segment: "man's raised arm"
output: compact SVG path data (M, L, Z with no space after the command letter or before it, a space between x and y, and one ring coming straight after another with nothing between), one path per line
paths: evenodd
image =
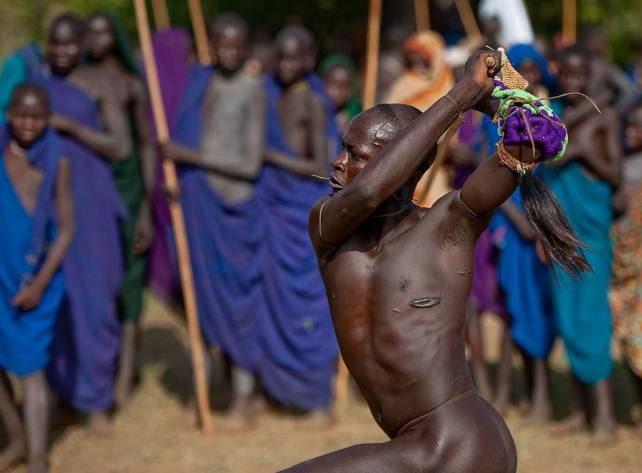
M463 80L457 83L451 90L424 113L415 119L388 143L377 142L377 133L374 129L374 143L363 144L382 148L354 178L347 187L331 197L318 202L313 209L310 218L310 232L317 251L338 244L347 238L387 199L391 196L409 180L427 158L441 136L459 114L477 105L480 100L491 93L493 86L493 77L500 66L501 60L498 52L491 50L480 50L473 54L466 64L466 71ZM360 149L351 149L353 144L349 143L346 151L348 160L359 160ZM386 125L378 123L374 126L385 130ZM363 132L363 141L367 141Z

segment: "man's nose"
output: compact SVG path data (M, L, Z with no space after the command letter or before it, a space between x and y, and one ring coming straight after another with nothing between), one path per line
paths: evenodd
M333 169L340 171L345 171L347 164L347 153L348 152L344 151L339 154L335 160L333 160L332 165Z

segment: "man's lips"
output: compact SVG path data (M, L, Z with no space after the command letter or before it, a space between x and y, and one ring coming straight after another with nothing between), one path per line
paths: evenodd
M342 190L345 186L340 180L333 175L332 175L329 182L330 186L335 190Z

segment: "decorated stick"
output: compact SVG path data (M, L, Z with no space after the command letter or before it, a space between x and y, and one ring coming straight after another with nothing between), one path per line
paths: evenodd
M173 229L175 236L183 294L185 305L192 358L198 407L200 415L202 431L206 433L212 433L212 422L209 403L203 344L199 324L194 284L184 217L181 205L178 201L172 201L169 205ZM152 45L145 0L134 0L137 25L154 118L159 140L162 144L169 141L169 132ZM165 160L163 166L166 186L173 195L178 195L179 186L173 161Z
M367 46L366 73L364 89L363 102L364 110L375 105L378 60L379 56L381 20L382 8L382 0L370 0L367 37Z
M563 38L565 45L569 46L573 45L576 41L577 17L577 4L576 0L563 0Z
M208 65L212 63L212 60L208 43L207 31L203 14L202 6L199 0L188 0L191 21L194 32L196 46L198 59L201 65Z
M415 16L417 31L422 31L429 30L430 28L429 0L414 0L414 4Z
M482 37L482 35L477 22L473 11L469 1L467 0L455 0L455 5L457 9L459 16L464 27L466 33L469 38L478 38Z
M168 29L170 26L170 19L166 0L152 0L152 12L154 17L154 21L155 27L157 31Z

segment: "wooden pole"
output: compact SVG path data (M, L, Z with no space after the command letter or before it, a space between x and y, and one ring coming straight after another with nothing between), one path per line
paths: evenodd
M416 27L418 32L424 31L430 29L430 25L429 0L414 0L414 7L415 13Z
M200 0L188 0L191 21L195 39L198 59L201 65L210 65L212 62L208 41L207 30L204 18L202 7Z
M380 43L380 36L382 5L382 0L370 0L368 23L367 40L366 73L364 88L363 103L364 109L370 108L375 105L376 93L377 71Z
M183 295L185 304L193 367L198 408L200 413L202 432L207 433L212 433L212 421L210 409L203 346L199 323L193 277L183 211L179 202L173 201L169 205L172 224L175 236ZM155 123L159 141L163 143L168 142L170 138L167 120L161 94L160 86L153 49L145 0L134 0L139 38L144 60L145 69ZM178 195L179 187L175 168L173 162L166 160L162 163L167 187L173 195Z
M457 9L458 13L467 35L471 39L478 38L482 38L482 35L477 22L473 11L469 1L467 0L455 0L455 5Z
M577 4L576 0L563 0L563 40L566 46L570 46L576 43L577 27Z
M158 31L168 29L170 26L170 19L166 0L152 0L152 11L154 18L155 29Z

